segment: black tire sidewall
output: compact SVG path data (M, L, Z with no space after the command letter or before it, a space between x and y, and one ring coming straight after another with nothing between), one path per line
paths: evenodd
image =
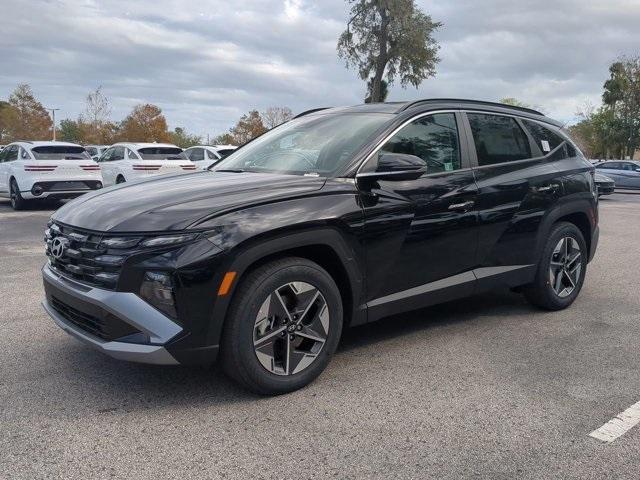
M301 388L315 379L326 367L339 342L342 330L343 316L342 302L338 288L329 274L318 265L304 259L288 259L284 261L276 262L259 269L247 278L239 288L238 293L234 298L225 330L225 336L223 348L223 360L226 366L225 370L253 391L263 394L272 394L285 393ZM308 283L319 289L326 301L329 309L329 334L321 352L312 364L300 373L284 376L274 374L265 369L256 356L253 345L253 336L256 316L263 302L275 289L293 281L300 281Z
M543 307L554 310L558 310L566 308L572 304L579 294L583 286L587 268L588 256L587 245L582 233L578 227L571 223L562 222L554 227L544 248L540 263L534 288L539 290L537 293L541 299ZM582 266L581 273L575 288L570 295L564 298L559 297L554 290L549 277L549 271L551 259L555 248L560 240L566 237L570 237L576 240L580 246Z
M10 198L13 192L15 192L15 203L12 203L12 208L15 210L20 210L24 209L26 201L22 197L18 186L16 180L12 178L10 184Z

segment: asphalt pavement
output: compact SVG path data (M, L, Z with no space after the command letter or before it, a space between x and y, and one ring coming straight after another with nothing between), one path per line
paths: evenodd
M452 478L530 479L553 478L640 478L640 425L608 444L588 435L640 399L640 194L616 194L601 200L601 241L595 260L589 265L585 285L576 303L566 311L550 313L532 309L519 294L500 291L399 316L347 331L329 368L311 386L292 394L271 398L255 397L235 385L216 370L150 366L120 362L100 354L65 334L43 313L40 268L45 262L41 235L51 210L12 211L5 200L0 200L0 479L166 478L296 478Z

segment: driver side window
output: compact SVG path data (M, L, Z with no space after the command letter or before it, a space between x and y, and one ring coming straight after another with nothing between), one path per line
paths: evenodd
M461 168L461 162L458 131L454 113L440 113L422 117L405 126L383 145L378 154L391 153L407 154L417 156L427 163L427 174L439 173L457 170Z

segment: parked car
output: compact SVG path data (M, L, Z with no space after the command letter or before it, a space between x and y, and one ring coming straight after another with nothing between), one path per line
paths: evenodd
M188 148L184 152L187 158L194 162L199 169L205 170L216 164L221 160L235 151L238 147L231 145L215 145L213 146L196 146Z
M9 197L14 210L22 210L32 199L64 199L73 198L92 190L100 189L103 185L100 169L82 146L73 143L42 141L22 141L9 144L0 153L0 196Z
M379 104L307 112L257 138L210 170L124 186L74 200L54 213L45 232L48 263L44 268L45 309L62 329L89 345L119 359L162 364L209 365L219 358L226 372L244 386L262 394L286 393L308 384L324 370L337 346L344 326L362 325L395 314L501 287L520 289L532 304L552 311L567 308L578 296L599 239L597 194L593 167L561 130L561 124L533 110L477 101L455 100L425 100L407 103Z
M597 187L598 195L600 196L613 194L615 190L615 184L614 180L596 171L594 178Z
M640 161L626 160L617 160L615 161L609 161L602 163L596 165L598 172L605 174L613 180L615 181L616 188L629 189L640 189Z
M109 146L107 145L86 145L85 148L93 160L97 161L102 154Z
M112 185L143 178L149 178L150 176L192 172L196 170L196 165L185 157L182 149L172 144L150 143L117 143L108 148L101 156L98 161L101 166L105 185Z

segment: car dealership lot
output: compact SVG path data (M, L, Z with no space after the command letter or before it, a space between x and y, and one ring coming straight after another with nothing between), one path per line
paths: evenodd
M507 292L493 293L400 316L347 331L335 358L320 379L301 391L274 398L256 397L237 387L216 371L120 363L90 349L59 330L40 308L42 289L39 269L44 262L42 233L50 211L33 209L13 213L7 201L0 200L0 431L0 478L86 478L90 472L96 476L190 478L419 478L434 477L547 478L554 477L599 478L610 476L636 478L640 465L640 425L608 445L587 435L640 400L640 301L639 282L640 194L615 194L601 201L601 238L598 253L589 268L583 292L571 309L550 313L534 310L518 295Z

